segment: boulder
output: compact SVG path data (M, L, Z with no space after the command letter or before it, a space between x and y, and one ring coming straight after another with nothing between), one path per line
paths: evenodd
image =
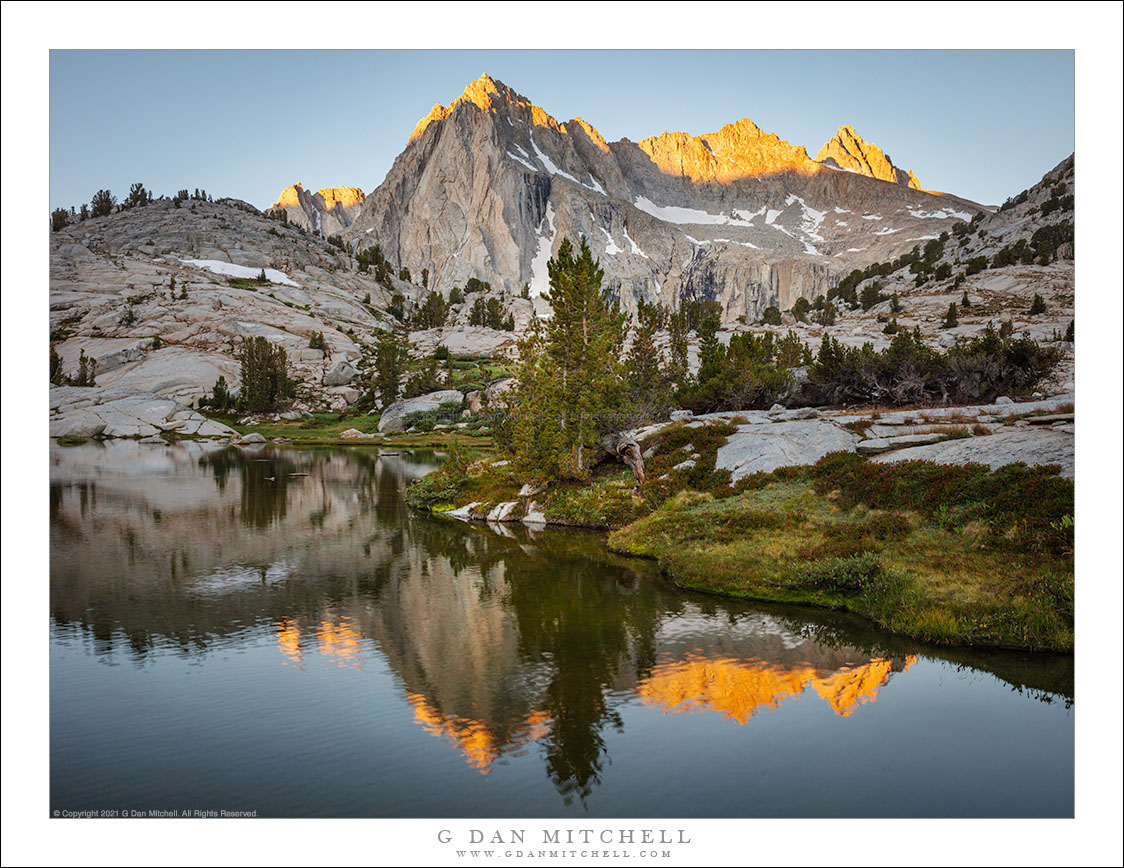
M465 403L466 407L464 412L469 415L473 415L479 413L483 408L483 393L480 391L473 391L466 394L465 399Z
M346 385L356 378L360 376L360 372L347 361L340 361L324 376L324 385L329 387Z
M948 434L940 432L933 433L909 434L864 440L857 445L857 451L864 455L873 455L900 449L932 444L941 442Z
M378 428L379 432L400 432L404 430L404 421L410 413L436 410L441 404L455 402L459 405L464 402L464 394L455 390L444 390L421 396L398 401L386 408L380 419Z
M491 384L485 389L485 393L489 406L495 408L505 408L507 405L502 396L516 386L516 380L513 378L503 378Z
M672 422L683 421L690 419L694 416L693 411L687 410L676 410L671 412L670 419Z
M267 442L267 438L259 432L252 432L241 436L237 442L240 444L258 444Z
M855 433L826 421L818 420L779 421L771 425L741 425L738 429L717 452L716 469L730 469L732 484L747 475L758 472L768 472L782 466L812 464L830 452L855 450L859 437Z

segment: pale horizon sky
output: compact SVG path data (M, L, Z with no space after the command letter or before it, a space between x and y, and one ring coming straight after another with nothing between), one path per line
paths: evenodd
M381 183L417 121L436 103L448 104L475 78L486 71L562 121L581 115L610 141L682 130L697 136L744 117L814 154L845 123L890 155L896 166L916 172L924 188L945 191L986 204L998 204L1033 184L1074 150L1074 55L1072 51L964 51L497 50L169 51L52 51L50 57L50 207L79 206L104 186L121 199L136 180L159 195L197 187L267 207L287 185L299 182L307 188L359 186L368 194Z

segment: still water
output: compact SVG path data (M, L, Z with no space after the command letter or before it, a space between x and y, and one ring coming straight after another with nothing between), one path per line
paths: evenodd
M683 592L663 580L651 562L612 555L600 534L471 524L409 513L403 488L438 465L434 454L379 455L377 449L255 451L198 442L165 446L128 441L50 448L50 769L52 810L256 810L261 817L770 817L1073 816L1073 660L1067 657L940 649L886 635L857 619L812 609L746 604Z

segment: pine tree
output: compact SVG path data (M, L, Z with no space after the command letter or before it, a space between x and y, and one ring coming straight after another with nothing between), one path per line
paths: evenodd
M688 315L681 311L668 316L669 346L670 359L667 374L677 391L687 385L688 377L688 337L689 333L688 324Z
M293 383L289 376L287 356L285 349L274 345L264 337L258 336L243 342L239 353L242 386L241 399L244 409L250 412L261 412L275 409L285 399L292 395Z
M943 329L958 327L957 307L955 302L951 302L945 319L941 325Z
M655 342L655 334L665 326L668 318L666 310L655 304L649 304L641 300L638 305L636 323L633 335L633 340L626 359L626 366L630 397L634 414L639 418L648 418L661 415L671 400L671 390L666 371L661 368L660 362L661 356Z
M370 389L378 399L381 405L385 407L397 400L400 384L405 370L408 357L407 347L398 335L392 332L387 332L380 335L375 354L375 375Z
M550 289L548 298L555 315L543 325L536 320L521 347L521 367L511 430L517 461L525 469L553 478L583 478L588 472L590 458L604 433L618 428L626 384L620 359L625 331L625 317L602 294L603 272L583 237L577 254L568 238L563 240L556 256L548 262Z
M99 217L109 215L116 204L116 199L109 190L102 189L96 192L91 199L91 209L93 217Z
M65 227L68 223L69 215L65 208L56 208L51 215L51 228L54 233Z

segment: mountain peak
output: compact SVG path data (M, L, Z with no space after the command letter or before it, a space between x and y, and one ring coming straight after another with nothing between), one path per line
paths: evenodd
M851 125L841 125L834 136L820 148L815 160L828 167L852 172L915 189L921 189L920 183L913 173L894 166L890 157L877 146L863 139Z
M420 120L411 134L409 142L420 136L432 122L445 120L458 106L470 104L486 112L495 113L503 109L514 109L517 115L525 112L530 122L535 125L558 127L557 121L544 111L500 81L485 73L467 85L460 96L451 102L447 107L439 103L434 106L426 117Z

